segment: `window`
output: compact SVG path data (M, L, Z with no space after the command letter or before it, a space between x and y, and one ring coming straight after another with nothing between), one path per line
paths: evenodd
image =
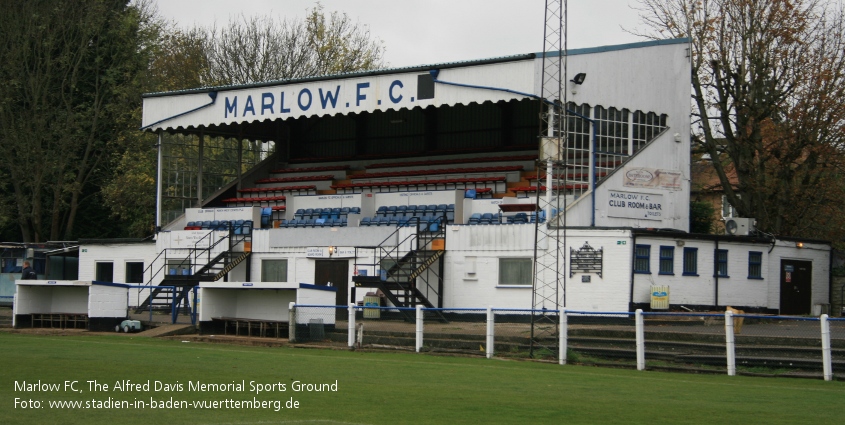
M715 276L720 277L728 277L728 250L717 249L715 253Z
M649 261L650 259L650 245L636 245L635 248L634 273L650 273Z
M261 264L261 282L287 282L287 271L288 259L264 259Z
M659 256L659 275L674 275L674 246L660 246Z
M125 262L125 283L143 283L144 262Z
M723 218L731 218L738 217L738 213L737 213L735 208L727 201L727 197L723 194L721 198L722 204L722 209L721 213Z
M762 279L762 252L749 251L748 270L748 279Z
M499 258L499 277L498 286L510 286L514 285L523 286L531 286L533 278L532 273L532 258Z
M114 267L112 262L96 262L96 275L95 280L102 282L113 282L113 271Z
M698 248L684 248L683 267L683 275L688 276L698 276L697 269L697 254Z

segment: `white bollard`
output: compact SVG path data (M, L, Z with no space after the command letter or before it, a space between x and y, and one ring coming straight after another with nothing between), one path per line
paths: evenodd
M417 336L416 351L419 353L422 346L422 334L423 330L422 309L422 304L417 304Z
M350 303L348 307L348 345L349 349L355 349L355 304Z
M823 363L823 375L825 381L831 381L833 377L832 370L831 345L830 336L830 326L827 313L820 316Z
M416 338L415 351L420 352L423 342L423 316L422 305L416 305Z
M561 308L560 311L559 339L559 365L565 365L567 360L567 344L568 328L567 317L565 308Z
M644 325L642 313L642 309L638 309L635 311L636 337L636 348L637 366L637 370L645 370L644 337Z
M289 305L289 342L292 343L296 341L295 335L296 329L295 302L290 302Z
M735 338L733 322L733 312L729 310L725 312L725 325L726 345L727 371L729 376L736 376L735 342Z
M494 356L494 316L492 306L488 306L487 311L487 322L486 345L486 356L489 360Z

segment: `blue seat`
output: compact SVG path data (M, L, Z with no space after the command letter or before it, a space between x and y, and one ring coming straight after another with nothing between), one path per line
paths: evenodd
M311 214L311 218L317 219L318 218L326 218L322 216L324 213L323 208L313 208Z
M401 227L408 227L411 219L407 217L401 216L403 217L398 217L398 226Z
M376 215L380 217L386 215L388 207L386 206L381 206L377 208Z
M188 268L181 270L182 274L182 275L186 276L191 275L191 270Z
M360 207L351 207L350 209L350 213L353 214L360 214Z
M385 216L386 217L380 217L378 223L379 226L386 226L390 224L390 218Z
M348 225L348 220L346 216L344 216L340 218L340 227L347 227Z
M303 217L305 210L303 209L297 209L295 213L294 218L298 218L296 219L303 218Z
M242 233L243 228L244 220L240 219L239 220L235 220L233 224L234 232L235 235L241 235Z
M370 217L363 217L361 220L359 225L362 226L370 226L370 221L371 221Z
M474 189L467 189L465 192L465 198L474 199L476 198L476 190Z
M303 214L302 218L309 219L311 219L312 218L314 214L314 210L311 208L306 208Z
M347 216L350 212L350 208L348 207L342 207L340 210L340 214L343 216Z
M396 215L400 217L404 217L407 210L407 206L405 205L400 205L396 207Z
M228 230L230 227L230 221L228 220L222 220L219 225L218 230Z
M177 270L174 268L170 268L169 271L169 275L175 275L177 274Z
M455 212L453 211L448 211L447 209L446 214L446 219L448 224L454 223L454 218Z
M425 207L425 213L428 215L432 215L436 213L437 209L437 205L434 204L430 204Z
M327 209L329 214L330 214L330 218L334 219L338 219L340 217L341 213L341 208L339 207L334 207L336 208Z
M243 224L242 225L242 234L247 235L251 234L252 233L253 225L253 221L251 220L244 220Z
M491 223L493 219L493 214L488 212L489 213L483 213L480 219L479 224L491 224Z
M317 218L315 219L314 220L314 227L322 227L327 225L329 220L331 220L332 219L321 218Z
M417 205L412 204L407 206L405 211L406 217L413 217L415 214L415 210L416 212Z
M448 204L446 210L447 211L454 211L455 209L455 204Z
M298 228L306 227L307 221L309 219L298 219L300 220L296 221L295 226Z
M516 224L528 223L528 217L526 213L524 212L518 212L520 213L516 213L512 218L512 222L510 219L509 221Z
M470 217L468 223L470 225L478 225L481 219L481 214L479 213L473 213Z
M395 217L397 209L397 206L388 206L387 208L386 215L389 217Z
M446 212L448 208L446 204L440 204L436 206L436 210L439 212Z
M209 228L213 230L218 230L220 226L220 222L217 220L212 220Z
M186 227L195 227L195 222L191 221L186 224Z

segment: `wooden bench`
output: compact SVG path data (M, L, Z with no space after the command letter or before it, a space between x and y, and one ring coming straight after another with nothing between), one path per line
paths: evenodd
M47 328L45 327L65 329L70 328L76 329L77 328L87 329L88 325L88 314L70 313L32 313L32 327Z
M214 321L223 321L224 335L228 335L229 328L234 328L234 336L240 336L241 329L245 331L247 336L253 336L253 330L257 331L258 337L266 337L268 331L275 331L275 338L280 338L283 332L286 334L288 330L288 321L278 321L263 319L237 318L226 317L211 318Z

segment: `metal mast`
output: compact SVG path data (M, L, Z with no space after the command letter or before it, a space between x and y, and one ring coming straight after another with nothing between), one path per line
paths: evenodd
M566 115L566 18L567 0L546 0L543 57L542 61L541 104L539 135L540 143L536 182L537 191L536 206L533 285L531 324L531 357L557 356L559 315L556 311L565 305L565 228L567 151L565 142L568 138Z

